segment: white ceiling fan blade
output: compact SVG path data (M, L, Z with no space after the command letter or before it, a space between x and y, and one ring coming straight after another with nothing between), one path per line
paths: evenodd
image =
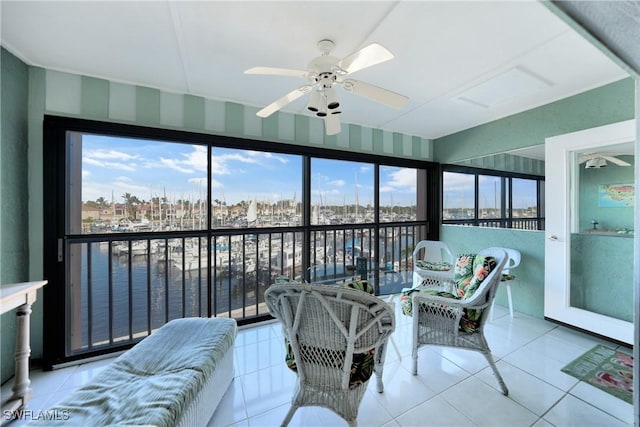
M630 163L627 162L622 160L615 157L609 156L601 156L606 160L619 166L631 166Z
M247 74L272 75L299 77L306 78L308 75L308 71L304 70L288 69L284 68L264 67L254 67L246 70L244 73Z
M397 108L401 108L405 106L409 98L405 96L377 86L352 79L344 80L343 86L345 90L366 98L391 106Z
M341 132L341 126L339 114L329 114L324 118L325 124L325 130L327 135L333 135L337 134Z
M384 47L376 43L372 43L358 51L353 53L341 60L337 65L348 73L352 73L377 64L384 62L393 58L394 57L392 53Z
M259 117L265 118L269 116L291 102L297 99L303 95L311 90L311 86L307 85L304 85L292 91L268 105L256 113Z
M578 163L581 164L587 161L598 157L599 156L594 156L590 154L586 154L584 155L580 155L578 159Z

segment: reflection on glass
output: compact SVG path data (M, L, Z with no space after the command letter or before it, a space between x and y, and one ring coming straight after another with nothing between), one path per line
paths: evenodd
M634 166L633 147L619 146L614 158L616 162L605 160L604 164L593 165L587 161L593 157L592 149L586 152L577 153L572 165L577 181L571 198L575 214L571 216L570 275L570 306L632 323L634 310L633 301L633 260L634 188ZM615 146L607 147L606 152L613 151Z
M475 205L475 177L471 174L448 172L443 172L443 219L469 219L475 217L474 207Z
M343 224L347 223L352 224L374 222L374 165L365 163L325 159L318 159L314 158L311 162L311 225Z
M380 222L413 221L417 219L417 170L412 168L407 168L387 166L380 165L380 187L379 191L380 215Z

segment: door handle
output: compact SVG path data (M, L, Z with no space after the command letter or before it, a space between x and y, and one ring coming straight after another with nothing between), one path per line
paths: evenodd
M558 239L557 235L551 235L547 238L551 241L558 241Z

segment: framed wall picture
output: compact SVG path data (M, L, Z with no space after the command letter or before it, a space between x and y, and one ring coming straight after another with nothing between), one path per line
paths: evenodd
M633 207L635 198L635 189L634 184L603 184L598 186L598 207Z

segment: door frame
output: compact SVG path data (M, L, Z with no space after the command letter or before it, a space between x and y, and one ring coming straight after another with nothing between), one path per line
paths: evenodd
M544 317L554 320L625 343L633 344L634 336L634 322L624 321L571 306L569 289L570 279L570 240L572 219L577 213L571 206L576 202L573 189L577 178L571 167L575 151L636 141L635 119L551 137L545 139L545 173L547 185L552 186L557 190L546 192L545 268L544 297Z

